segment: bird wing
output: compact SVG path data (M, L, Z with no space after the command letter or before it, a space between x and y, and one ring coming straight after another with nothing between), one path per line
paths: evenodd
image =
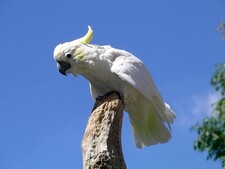
M167 111L164 102L155 85L152 79L150 74L144 65L143 62L131 54L127 52L122 50L117 50L119 51L114 52L114 56L116 55L117 56L115 60L112 63L111 71L118 75L121 79L127 82L131 85L137 90L146 98L147 98L154 109L154 113L155 112L161 117L162 121L169 123L168 117L167 116L165 112Z

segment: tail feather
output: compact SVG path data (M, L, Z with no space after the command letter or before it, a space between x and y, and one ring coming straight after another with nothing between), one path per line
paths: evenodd
M167 117L168 121L168 123L171 123L169 124L173 123L174 119L175 119L176 115L170 107L170 105L165 102L166 112L165 113Z
M170 127L170 123L172 123L175 116L174 112L170 109L169 105L165 104L166 108L165 114L166 114L168 121L165 122L168 124L168 128L167 126L156 112L154 112L151 108L146 112L138 112L137 114L136 110L134 113L130 112L129 115L132 131L136 145L139 148L144 148L142 147L161 143L166 143L171 138Z
M139 115L137 112L135 116L129 116L130 118L131 125L135 143L138 148L142 148L145 146L153 145L159 143L164 143L168 141L171 137L170 131L169 130L157 115L156 115L153 112L149 113L148 112L148 117L145 119L141 119L143 120L142 123L139 123L136 119L141 117ZM139 117L135 117L136 115L139 116Z

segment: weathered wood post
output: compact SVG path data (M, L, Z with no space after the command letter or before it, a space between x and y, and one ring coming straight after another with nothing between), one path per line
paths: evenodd
M123 156L121 142L121 133L124 107L123 100L118 96L117 92L110 92L103 97L103 99L96 101L95 105L89 118L85 132L82 142L82 146L83 166L84 169L126 169L126 165Z

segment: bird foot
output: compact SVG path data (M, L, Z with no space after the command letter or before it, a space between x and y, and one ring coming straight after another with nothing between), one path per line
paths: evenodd
M113 93L114 93L118 96L121 101L122 101L123 105L125 105L124 100L124 98L123 94L115 90L113 90L106 93L106 94L102 96L98 96L96 99L96 101L100 101L106 98Z

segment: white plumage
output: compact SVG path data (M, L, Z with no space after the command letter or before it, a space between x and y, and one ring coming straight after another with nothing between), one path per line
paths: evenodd
M89 80L90 84L92 97L95 98L102 95L112 90L120 91L124 95L125 105L125 111L128 112L135 143L138 148L155 144L167 142L171 137L170 128L170 124L173 123L175 116L174 112L170 109L169 105L164 102L157 89L148 71L141 60L130 53L123 50L116 49L109 46L101 46L88 44L92 37L92 30L89 26L89 31L83 38L70 42L58 45L54 52L54 57L57 62L61 73L65 75L66 74L71 73L75 75L80 74Z

